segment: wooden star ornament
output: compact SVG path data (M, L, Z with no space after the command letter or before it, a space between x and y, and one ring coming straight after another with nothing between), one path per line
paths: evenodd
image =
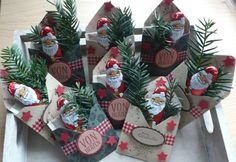
M121 151L124 151L128 149L128 143L124 141L121 141L121 142L118 146Z
M22 116L21 119L26 122L30 120L32 117L31 112L29 111L25 112L22 112Z
M106 95L105 89L101 88L99 88L97 92L97 97L98 95L100 99L102 99L107 96Z
M198 105L202 110L207 109L209 108L209 104L208 101L202 100L201 100Z
M105 2L104 5L104 9L106 12L110 12L114 6L112 4L110 0L109 2Z
M86 48L88 54L95 54L96 49L92 46L90 46Z
M224 59L226 60L223 60L224 64L224 66L229 67L236 65L235 64L235 58L232 56L228 56Z
M167 130L169 131L173 131L175 129L176 125L177 124L173 121L175 120L171 120L171 121L167 123Z
M58 96L61 96L64 92L64 86L60 85L58 85L57 89L56 87L56 92Z
M112 146L116 143L117 143L117 140L115 136L109 136L107 142L106 143Z
M163 152L162 152L158 154L158 160L161 161L166 161L168 155Z
M60 140L66 143L70 138L69 134L67 133L61 133L60 136Z

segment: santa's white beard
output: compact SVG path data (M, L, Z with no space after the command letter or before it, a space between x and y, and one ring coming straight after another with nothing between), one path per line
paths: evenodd
M118 89L120 86L123 80L123 76L121 72L120 73L118 76L114 77L107 76L106 79L106 84L110 86L110 87L114 89Z
M62 119L64 123L75 126L77 126L77 121L78 123L79 118L78 114L73 111L68 113L62 114L61 115Z
M38 99L38 97L35 91L31 88L23 85L19 85L19 88L16 89L15 94L15 98L16 98L22 103L25 105L30 105L41 102ZM25 88L26 91L24 96L22 97L20 97L19 93L20 89L23 89L21 88Z
M183 20L177 20L179 21L175 21L171 22L172 28L172 33L171 37L173 40L175 42L181 38L183 36L184 32L184 27L181 29L177 29L173 26L176 24L180 24L184 25L185 21Z
M48 55L51 57L52 57L57 53L58 49L58 44L56 43L50 46L43 45L43 51Z
M191 89L202 90L207 89L210 83L203 83L200 78L199 73L197 73L193 75L190 81L190 87Z
M106 49L108 49L110 45L110 42L108 37L106 36L98 36L97 41L100 45L101 45Z
M165 103L159 104L152 101L152 99L149 99L148 104L151 108L149 111L152 115L156 115L160 113L165 107Z

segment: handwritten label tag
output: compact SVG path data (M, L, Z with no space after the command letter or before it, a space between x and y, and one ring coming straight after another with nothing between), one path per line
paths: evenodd
M158 52L155 57L155 62L157 66L163 68L167 68L175 64L176 60L177 60L178 54L176 50L172 48L167 48L169 49L163 49Z
M60 82L63 83L69 80L71 76L71 70L69 66L65 63L61 62L56 62L49 66L49 73L54 77Z
M113 100L109 106L108 109L108 113L110 117L114 120L119 121L125 120L126 114L127 116L128 109L130 105L130 104L126 99L122 98L118 98L114 100Z
M153 129L146 127L137 127L132 130L131 135L135 140L142 144L150 146L159 146L163 144L165 140L163 135L159 132L154 129Z
M100 133L94 130L88 130L84 132L78 137L77 142L77 146L79 151L83 154L88 155L92 155L96 153L101 149L102 145L102 137Z

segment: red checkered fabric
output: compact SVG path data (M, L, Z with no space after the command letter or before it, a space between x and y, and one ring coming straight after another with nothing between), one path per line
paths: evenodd
M106 112L108 111L108 108L111 102L112 101L99 101L99 103L102 109Z
M125 122L123 126L122 131L127 134L130 134L132 130L136 127L137 127L137 126L129 122Z
M43 129L44 125L44 123L42 119L41 118L37 120L32 126L33 130L38 133Z
M91 65L95 65L100 61L101 57L99 56L88 56L88 64Z
M144 62L151 63L155 63L155 55L148 55L144 54L143 56L142 54L142 61ZM176 61L179 62L180 62L186 59L187 55L186 51L180 51L182 52L178 52L178 56Z
M198 106L193 107L190 111L190 113L191 113L193 117L197 118L203 115L203 112L202 112L200 107Z
M75 70L83 68L83 64L82 59L78 59L74 61L72 61L67 63L72 71L76 71Z
M73 142L68 143L62 147L62 149L64 153L66 156L77 152L78 150L77 151L77 146L76 141L71 141Z
M166 134L165 136L164 134L165 142L164 144L173 146L174 145L175 137L175 136L168 134Z
M112 128L112 126L109 120L107 119L105 119L105 120L101 122L98 126L93 129L97 131L102 135L104 135L106 131L107 131Z

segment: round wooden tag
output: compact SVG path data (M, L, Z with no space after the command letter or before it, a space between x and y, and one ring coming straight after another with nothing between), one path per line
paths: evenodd
M49 73L54 77L60 82L63 83L67 81L71 78L71 70L69 66L65 63L61 62L56 62L49 66Z
M163 68L167 68L175 64L175 63L177 59L178 54L176 50L172 48L167 48L169 49L163 49L158 52L155 57L155 62L157 66Z
M80 135L77 140L77 145L78 149L82 154L87 155L92 155L96 153L101 149L103 141L102 143L102 137L100 133L96 131L91 129L92 130L87 130Z
M127 99L122 98L118 98L114 100L110 103L110 104L108 108L108 113L110 117L114 120L119 121L125 120L126 115L128 111L128 107L129 109L130 104Z

